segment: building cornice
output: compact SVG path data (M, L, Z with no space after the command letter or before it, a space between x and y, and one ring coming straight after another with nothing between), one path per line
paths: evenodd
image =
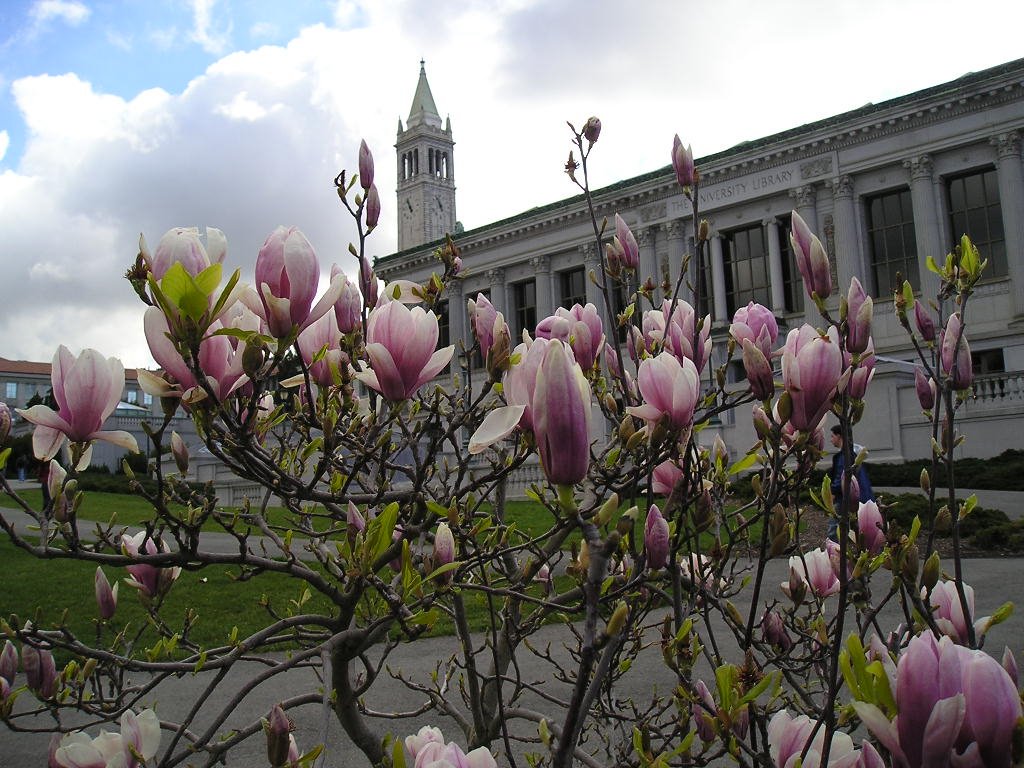
M1024 58L983 72L969 74L956 80L878 104L870 104L849 112L742 144L697 160L704 187L744 177L755 171L766 171L799 162L809 164L826 159L829 154L852 147L1013 102L1024 101ZM465 232L455 238L465 258L471 260L473 253L528 235L539 234L590 221L583 195L574 196ZM640 209L681 197L671 166L653 171L592 192L596 215L601 218L632 209ZM378 259L377 270L382 276L431 263L440 241ZM1022 125L987 126L988 133L979 140L996 133L1019 129ZM820 169L823 176L857 172L855 167ZM654 223L668 214L641 217L641 224Z

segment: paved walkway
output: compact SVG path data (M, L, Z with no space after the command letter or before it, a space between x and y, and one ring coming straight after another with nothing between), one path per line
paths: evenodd
M1022 607L1003 624L991 629L985 648L999 658L1007 644L1023 663L1024 640L1024 558L975 558L963 561L964 579L975 588L978 615L988 615L1008 600ZM332 714L320 706L309 706L295 713L299 745L306 749L326 739L326 758L317 765L335 767L362 766L366 762L344 737ZM295 670L255 688L234 711L225 727L238 726L266 713L275 701L322 689L320 682L310 670ZM396 648L388 663L391 669L404 671L427 683L435 664L450 657L454 649L452 638L432 638ZM619 692L638 701L648 700L655 688L667 694L673 684L661 661L657 642L652 643L623 678ZM145 702L155 703L161 716L174 721L194 705L199 686L205 686L211 677L201 674L163 683ZM14 766L43 764L48 735L11 733L0 726L0 764ZM386 674L382 676L365 703L370 708L382 711L415 710L419 697ZM211 695L201 711L213 713L220 710L256 671L256 665L237 666ZM229 766L266 765L265 741L256 735L232 753ZM393 720L381 727L403 737L429 722L440 724L449 738L462 739L454 725L436 717ZM1024 493L981 492L978 502L1020 516ZM557 693L560 688L548 669L533 656L523 653L518 659L525 678L543 682ZM763 599L784 599L778 586L785 578L787 563L777 559L768 564ZM559 653L563 642L571 640L564 626L548 626L532 639L535 647L549 647ZM237 552L237 542L223 534L210 533L202 535L202 548L218 549L229 541ZM891 605L879 617L883 627L894 626L903 619ZM744 616L749 607L749 588L734 601ZM517 720L513 729L521 734L535 734L535 725ZM714 678L709 668L702 672L708 681ZM19 526L28 523L28 516L20 515ZM0 510L10 520L11 510ZM456 692L458 683L453 681L451 690ZM163 744L170 742L165 733Z

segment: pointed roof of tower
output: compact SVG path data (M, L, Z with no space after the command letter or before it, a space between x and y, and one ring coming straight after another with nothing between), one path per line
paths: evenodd
M426 125L441 128L441 119L435 104L425 72L425 62L421 58L419 78L417 86L407 122L407 128L412 128L421 125Z

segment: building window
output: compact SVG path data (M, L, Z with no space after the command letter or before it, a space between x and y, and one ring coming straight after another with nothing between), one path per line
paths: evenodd
M6 382L5 393L5 397L9 400L13 400L17 398L17 382Z
M560 305L569 310L575 304L586 305L586 294L585 269L580 267L560 273Z
M151 406L153 401L153 396L147 392L143 392L143 404L146 406Z
M949 207L948 214L953 248L958 244L961 236L966 233L978 248L982 258L989 260L984 277L1006 276L1008 269L1001 206L998 191L998 179L994 168L947 179L946 184Z
M911 197L909 190L904 189L869 198L866 202L868 218L868 230L876 297L891 297L894 291L900 284L897 279L897 272L914 286L919 285L919 274Z
M528 329L532 333L536 326L537 320L536 283L535 279L522 282L513 285L514 301L514 317L513 338L517 337L522 329Z
M135 390L128 390L126 394L126 401L131 404L137 404L138 400L138 392Z
M780 220L778 227L779 242L783 280L783 290L786 312L802 312L804 308L804 288L790 240L791 227L788 221L784 223Z
M767 306L771 306L768 271L768 257L763 226L757 225L724 234L723 239L727 301L727 312L730 317L737 308L744 306L751 301Z

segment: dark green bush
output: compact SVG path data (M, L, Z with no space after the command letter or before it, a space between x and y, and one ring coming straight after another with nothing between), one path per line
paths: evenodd
M955 461L954 476L957 487L963 488L1024 491L1024 450L1010 449L994 458L986 459L967 458ZM922 459L899 464L867 463L868 475L874 486L919 487L921 469L931 466L929 461ZM932 485L942 486L946 483L945 470L941 466L932 478Z

